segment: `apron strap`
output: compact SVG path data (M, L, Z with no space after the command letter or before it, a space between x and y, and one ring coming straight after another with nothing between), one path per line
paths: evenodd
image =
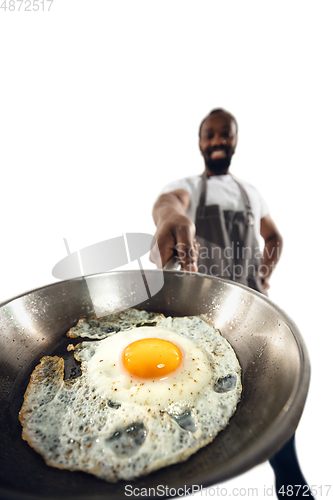
M232 177L238 186L240 190L241 194L246 210L247 214L248 222L249 225L254 225L254 218L250 201L247 193L242 185L233 177Z
M243 186L232 176L233 179L239 187L244 205L247 213L248 223L250 225L254 225L254 218L250 201L248 196ZM204 207L206 203L207 181L207 175L205 171L201 176L202 181L201 184L201 190L200 194L199 205L200 207Z
M199 205L200 207L204 207L206 204L206 200L207 182L207 175L205 171L201 176L202 181L201 182L201 190L200 194Z

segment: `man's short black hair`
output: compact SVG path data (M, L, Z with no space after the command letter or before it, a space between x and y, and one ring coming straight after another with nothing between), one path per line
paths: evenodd
M228 116L231 120L233 120L236 126L236 132L238 132L238 125L236 120L234 116L230 113L222 108L216 108L212 110L202 121L199 128L199 138L201 138L201 132L203 124L208 117L214 114L220 113L226 115L224 116Z

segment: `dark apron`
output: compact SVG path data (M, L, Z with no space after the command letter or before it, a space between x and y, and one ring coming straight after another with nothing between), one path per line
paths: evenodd
M220 277L241 283L263 293L258 273L262 258L261 252L256 237L254 229L254 219L249 198L242 185L234 179L238 186L246 209L239 212L229 210L224 211L217 205L206 205L207 176L204 172L202 176L200 199L196 214L196 239L200 244L198 263L198 272Z

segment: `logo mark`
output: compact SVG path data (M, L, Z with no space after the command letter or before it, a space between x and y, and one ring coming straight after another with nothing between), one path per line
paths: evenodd
M52 269L52 276L60 280L75 279L85 279L96 315L100 317L125 308L112 304L111 295L114 295L114 289L107 290L103 285L103 297L101 297L99 288L95 280L87 279L88 276L108 272L133 262L138 264L141 274L142 282L132 295L126 298L126 308L135 306L155 295L162 287L164 283L163 272L145 273L142 265L141 258L148 253L157 243L153 235L145 233L126 233L120 236L96 243L71 253L66 239L64 238L67 256L60 260ZM154 249L155 255L159 255L158 247Z

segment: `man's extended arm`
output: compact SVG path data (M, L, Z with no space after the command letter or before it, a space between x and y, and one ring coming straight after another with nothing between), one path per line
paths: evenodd
M162 268L173 255L176 247L183 269L197 272L197 262L198 244L194 242L195 230L195 224L186 216L186 212L191 200L190 195L186 190L180 189L161 195L157 200L153 208L153 216L156 226L156 230L155 237L159 248ZM158 261L152 250L150 257L153 263Z
M265 242L265 245L263 253L263 257L259 275L263 282L263 289L266 294L269 287L269 279L280 257L282 249L283 244L283 240L281 235L278 230L272 218L268 215L261 219L261 223L260 232Z

